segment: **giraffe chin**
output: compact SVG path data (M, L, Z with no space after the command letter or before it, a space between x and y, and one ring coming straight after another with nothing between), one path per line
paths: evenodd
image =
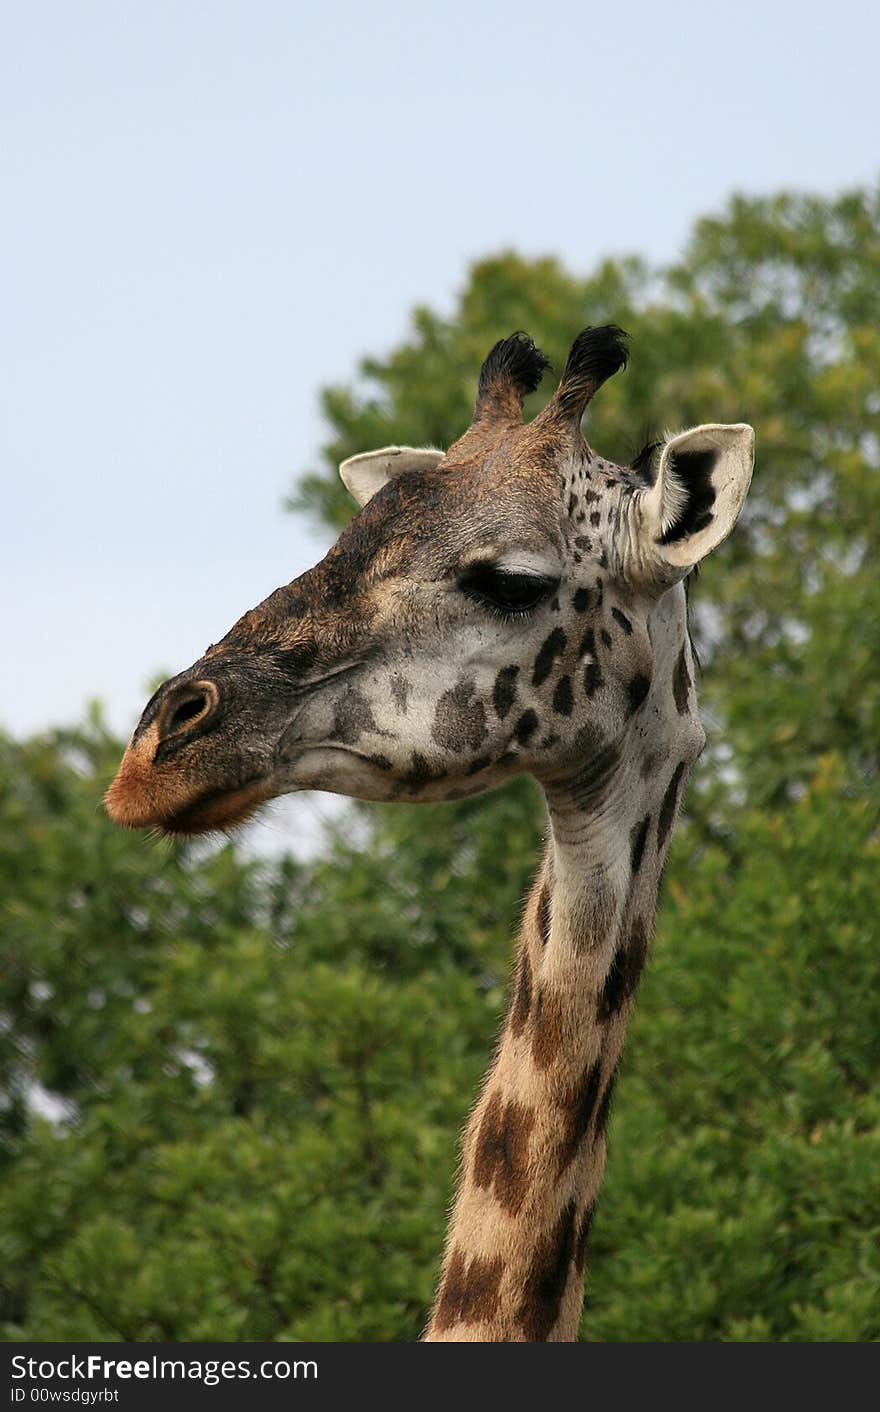
M227 831L242 825L254 815L259 807L273 797L274 791L267 781L257 780L231 791L213 790L198 798L181 810L159 820L155 824L165 835L175 837L200 835L218 831Z

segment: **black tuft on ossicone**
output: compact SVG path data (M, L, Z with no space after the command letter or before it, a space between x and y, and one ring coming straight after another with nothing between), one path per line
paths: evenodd
M550 365L547 358L527 333L517 331L494 345L485 359L480 372L476 405L478 415L497 401L500 393L514 391L520 406L524 397L537 389L545 371Z
M580 415L597 390L608 378L626 366L628 358L628 335L616 325L587 327L576 338L570 351L554 401L568 415Z

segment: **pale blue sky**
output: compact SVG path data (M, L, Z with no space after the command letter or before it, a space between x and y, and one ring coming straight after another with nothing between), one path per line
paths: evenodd
M814 14L805 4L555 3L344 4L31 1L6 8L0 27L0 431L4 640L0 722L20 732L77 718L90 695L105 699L114 726L129 732L152 673L185 667L245 609L316 560L325 543L281 509L281 499L320 443L317 388L350 377L360 354L387 350L402 334L415 301L448 307L471 259L512 244L529 253L555 252L583 272L603 253L639 250L658 260L675 255L696 215L718 209L732 189L760 192L791 184L827 191L874 178L878 169L878 7L842 2Z

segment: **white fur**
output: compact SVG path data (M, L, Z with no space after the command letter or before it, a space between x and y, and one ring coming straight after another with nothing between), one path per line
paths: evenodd
M360 506L364 506L391 478L404 472L430 469L443 459L445 452L434 448L414 448L390 446L348 458L339 466L339 474L347 489Z

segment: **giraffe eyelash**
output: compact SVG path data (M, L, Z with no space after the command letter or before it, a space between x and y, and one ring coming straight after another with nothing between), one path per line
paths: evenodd
M470 565L459 580L459 588L468 597L506 620L524 617L559 588L560 579L538 574L514 572L486 562Z

